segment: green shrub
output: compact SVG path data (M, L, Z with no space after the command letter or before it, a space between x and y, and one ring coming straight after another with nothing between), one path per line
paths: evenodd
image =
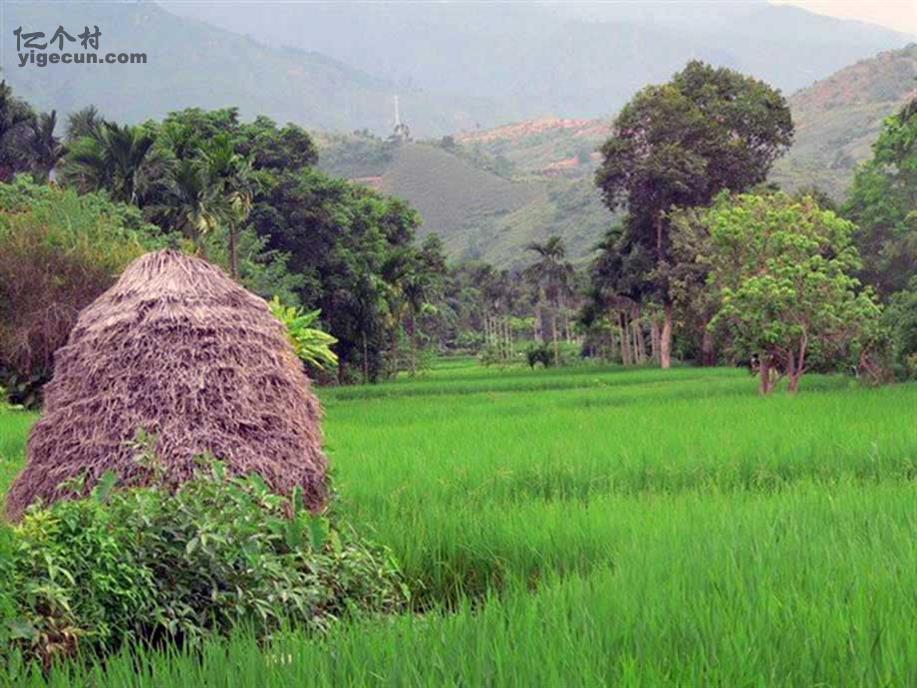
M459 353L474 354L478 353L484 345L484 337L483 333L473 330L462 330L456 336L453 348L455 352Z
M546 368L552 366L554 362L554 354L548 344L544 343L532 343L526 351L526 357L528 365L534 369L539 362Z
M110 286L127 263L147 250L160 246L165 239L157 236L159 229L145 223L136 208L110 202L101 194L76 195L75 191L36 185L20 176L13 184L0 184L0 380L14 403L37 406L40 401L40 389L50 376L54 352L64 344L80 310Z
M477 355L480 363L486 367L493 365L502 367L514 363L506 347L490 343L486 343L480 348Z
M302 508L300 494L290 499L272 494L259 477L228 477L219 462L210 462L174 495L154 487L114 491L114 474L108 474L87 499L61 501L49 508L35 507L7 534L4 595L0 595L0 620L4 614L9 650L46 663L77 651L107 654L127 642L154 645L167 641L181 645L195 644L206 637L225 633L241 623L262 638L286 624L323 632L340 617L357 613L397 612L408 599L397 567L386 550L362 542L347 528L332 526L327 517L314 516Z
M305 313L301 308L283 305L278 297L274 297L269 303L274 316L286 326L288 336L298 357L309 366L321 370L328 368L336 368L338 364L338 357L330 348L338 342L337 338L316 327L321 310L315 310Z
M917 379L917 276L911 280L906 289L897 292L891 297L883 318L891 336L891 345L894 365L899 378Z
M11 567L12 559L12 532L0 522L0 581L4 581L0 588L0 648L6 647L10 642L16 616L12 586L8 585L12 575ZM0 649L0 658L2 658L2 649Z
M554 342L532 342L526 350L526 361L532 369L540 362L543 367L552 367L557 363L561 366L567 366L572 365L582 360L581 352L582 346L574 342L560 341L557 345L557 362L555 359Z

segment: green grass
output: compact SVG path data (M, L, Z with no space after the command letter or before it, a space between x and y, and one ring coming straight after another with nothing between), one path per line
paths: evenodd
M37 418L35 414L20 412L6 412L0 407L0 509L2 509L5 494L9 486L22 466L23 462L28 431Z
M917 489L917 385L862 390L843 377L808 377L799 397L760 398L748 373L727 369L633 370L585 367L563 370L485 370L469 362L448 361L424 378L371 387L324 390L327 441L340 498L337 508L356 525L392 548L415 587L415 612L394 619L343 623L322 640L292 632L261 648L245 635L208 644L202 653L126 651L103 666L68 665L46 677L10 666L9 681L23 685L322 685L820 685L917 685ZM0 491L21 459L25 431L33 417L0 415Z

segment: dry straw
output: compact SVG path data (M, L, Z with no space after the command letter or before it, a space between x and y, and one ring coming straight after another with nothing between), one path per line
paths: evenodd
M72 494L63 483L84 475L87 490L109 469L116 471L122 485L143 485L151 479L152 471L137 461L137 432L153 434L167 484L175 488L194 474L200 456L208 453L222 460L233 474L258 473L273 490L287 495L300 485L311 508L319 509L326 501L326 459L321 450L320 407L280 322L273 317L266 302L243 289L211 263L174 251L159 251L134 260L115 285L82 312L65 346L56 353L54 377L46 390L44 414L29 437L27 466L12 486L6 505L8 518L19 519L27 506L40 498L46 504Z

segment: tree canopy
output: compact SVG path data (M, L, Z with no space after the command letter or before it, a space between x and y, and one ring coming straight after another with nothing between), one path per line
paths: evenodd
M628 214L623 227L625 234L610 242L609 249L631 256L645 256L636 262L645 264L647 269L639 276L639 296L662 302L666 314L662 346L662 366L668 367L672 321L671 308L672 300L665 269L673 259L667 214L673 208L706 206L720 190L742 191L765 180L771 165L792 141L793 126L788 106L779 91L758 80L724 68L718 68L693 60L667 84L643 88L621 111L615 121L612 135L601 148L603 159L595 180L609 209L625 208Z
M726 196L708 212L707 221L710 233L710 283L719 293L719 307L711 325L722 323L733 333L735 346L748 355L759 355L762 393L768 393L773 387L772 373L778 371L787 374L790 391L797 391L800 377L809 369L813 360L829 358L848 347L879 317L880 309L869 291L861 290L859 280L852 275L862 266L853 240L854 225L830 211L822 210L810 196L799 199L780 193L765 195L744 194L733 198Z
M844 212L860 228L856 239L864 260L863 280L876 286L884 296L903 289L917 273L917 99L914 99L897 114L888 118L873 148L873 158L858 170Z

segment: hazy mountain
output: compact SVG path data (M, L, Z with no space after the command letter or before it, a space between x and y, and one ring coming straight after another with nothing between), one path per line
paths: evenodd
M190 18L176 16L153 2L36 2L3 3L3 78L35 106L65 113L93 103L107 116L122 121L134 122L159 117L170 111L191 106L207 108L238 106L245 117L264 113L282 122L293 121L314 128L350 130L363 127L390 132L393 119L393 94L400 94L403 109L411 112L431 131L446 131L473 126L475 122L496 117L497 105L474 95L465 97L426 93L397 87L386 79L371 75L317 52L264 44ZM100 52L146 52L147 64L120 65L78 64L20 67L12 31L21 26L24 32L44 31L49 38L60 24L74 37L87 25L101 27ZM83 50L78 43L68 44L66 50Z
M871 147L878 135L884 119L898 111L906 102L917 95L917 43L904 49L884 52L872 58L858 62L792 95L790 102L796 129L795 142L788 155L777 162L772 176L773 180L788 188L817 186L840 200L852 181L856 165L871 157Z
M603 205L592 183L593 162L587 161L574 169L534 170L538 165L567 150L565 141L579 141L576 130L553 125L562 120L549 120L479 133L482 139L456 137L457 143L444 145L425 142L394 144L363 135L320 136L320 167L331 174L345 176L376 189L408 200L423 217L422 235L433 231L443 239L448 255L455 259L483 258L500 267L520 266L532 260L524 247L531 242L556 234L564 237L570 257L576 261L587 259L598 237L609 227L614 217ZM488 146L513 137L511 156L503 158L503 165L495 161ZM540 137L547 147L536 144Z
M544 116L593 117L610 115L644 84L664 81L695 56L752 73L788 91L805 85L863 57L907 43L906 37L883 28L819 16L794 8L755 3L604 4L423 3L129 2L34 2L4 3L4 76L23 95L42 108L66 112L93 103L111 117L134 122L186 106L217 107L237 104L246 116L261 113L313 127L348 131L366 128L386 135L393 125L393 95L399 94L403 116L417 136L434 136ZM57 65L17 67L16 42L9 35L15 27L52 33L59 24L75 35L86 25L100 26L102 51L147 52L147 65Z
M752 73L786 89L822 78L790 99L797 126L796 145L774 171L774 179L789 187L817 185L839 196L850 182L855 164L866 157L883 118L895 111L914 89L917 46L853 62L904 40L900 34L863 24L824 18L797 9L756 3L666 5L667 12L636 4L326 4L226 3L162 3L185 15L194 15L258 37L250 38L171 12L152 2L38 2L4 4L4 30L53 31L59 24L75 35L86 25L100 25L102 52L147 52L147 65L58 65L17 67L16 40L4 40L4 76L20 94L40 108L67 112L92 103L110 118L136 122L188 106L211 108L236 105L246 117L261 113L316 129L347 131L366 128L387 135L392 126L392 96L397 93L416 138L453 133L453 142L408 144L392 148L369 136L324 137L322 165L331 172L354 178L409 200L425 215L424 231L441 233L453 257L484 257L504 266L525 261L524 244L557 232L566 238L573 257L583 259L612 219L592 186L593 151L608 133L609 115L642 85L665 81L692 56Z
M563 236L574 259L583 260L614 218L602 205L592 178L597 162L594 152L610 132L610 120L543 118L453 135L454 145L447 150L427 145L392 146L368 137L334 137L322 139L322 163L330 172L354 178L411 201L424 214L424 230L441 234L452 257L482 257L501 266L517 265L529 260L524 248L529 242L555 233ZM771 179L787 189L816 186L841 200L853 177L856 165L868 158L883 121L917 93L917 43L901 50L885 52L847 67L788 98L796 125L795 145L776 164ZM507 170L502 178L488 169Z
M755 75L790 93L855 61L908 43L908 36L875 26L816 15L794 7L770 5L762 2L740 3L681 2L677 3L383 3L167 2L162 3L176 12L215 23L274 45L288 45L320 52L410 89L471 94L498 101L503 109L480 124L491 126L516 119L546 116L599 117L615 112L640 86L666 80L693 56ZM421 115L405 107L405 117L421 135L434 134Z

